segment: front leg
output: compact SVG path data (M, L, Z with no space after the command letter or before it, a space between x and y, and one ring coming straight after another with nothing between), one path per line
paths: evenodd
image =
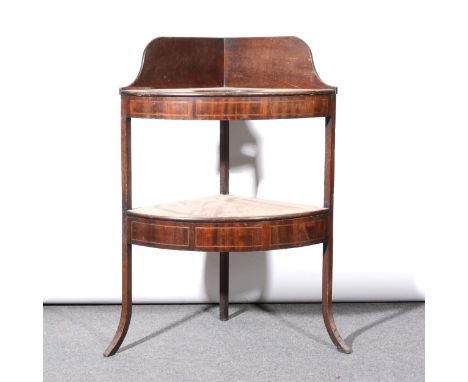
M322 285L322 309L325 325L332 342L337 346L338 350L348 354L352 352L352 350L344 341L341 337L336 326L333 316L332 305L332 274L333 252L332 243L328 242L323 244L323 262Z
M122 304L120 320L118 327L113 339L105 351L104 356L106 357L114 355L120 347L127 333L131 318L132 310L132 247L124 241L122 251Z

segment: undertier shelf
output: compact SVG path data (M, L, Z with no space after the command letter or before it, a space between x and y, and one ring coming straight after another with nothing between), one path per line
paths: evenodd
M217 195L208 197L146 207L137 208L127 211L127 231L129 243L163 248L208 251L254 251L303 246L323 242L328 224L328 209L320 207L227 195Z

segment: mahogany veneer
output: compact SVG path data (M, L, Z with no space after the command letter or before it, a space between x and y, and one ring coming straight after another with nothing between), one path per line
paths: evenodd
M323 242L326 237L328 210L322 208L224 195L157 206L139 208L127 211L127 239L128 243L162 248L205 251L234 251L239 252L297 247Z
M122 303L121 318L115 336L103 355L108 356L115 354L124 340L130 321L132 309L132 245L141 245L169 249L220 252L220 320L228 320L229 286L229 252L271 250L323 243L323 266L322 301L324 322L331 339L338 349L347 353L352 352L339 335L333 318L332 305L333 205L335 114L337 89L324 83L316 72L310 50L303 41L295 37L247 38L173 38L165 37L152 40L146 47L139 75L131 85L121 88L122 198ZM233 196L229 195L229 120L257 119L303 118L325 116L325 160L324 207L316 207ZM220 195L206 198L132 209L131 184L131 118L210 120L220 120Z

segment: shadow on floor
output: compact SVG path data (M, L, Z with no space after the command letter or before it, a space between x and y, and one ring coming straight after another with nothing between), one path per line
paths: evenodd
M138 340L126 345L121 347L116 353L120 353L127 350L139 345L156 337L160 335L176 328L191 320L200 315L214 308L211 304L210 306L206 306L189 315L178 320L162 328L157 330L150 334Z
M363 326L347 336L342 338L352 349L352 345L359 336L373 328L391 320L406 314L418 308L420 304L411 303L401 306L402 303L398 303L399 307L395 309L392 303L364 303L346 304L346 311L340 308L341 303L334 303L334 310L338 312L335 316L368 314L375 313L383 313L384 316ZM287 317L298 315L322 316L322 304L299 304L295 305L291 304L275 304L274 306L263 304L254 304L259 309L270 314L287 326L298 333L307 337L325 346L334 347L329 343L324 341L307 330L299 326Z
M316 335L310 330L295 323L292 318L295 316L302 316L307 315L314 319L322 316L321 304L236 304L235 311L228 317L232 319L246 312L251 309L258 309L272 316L286 326L302 336L306 337L322 345L330 348L334 348L333 344ZM419 304L411 303L405 304L400 302L396 308L394 303L362 303L346 304L335 303L336 316L357 315L365 315L375 313L383 314L383 316L366 324L344 338L345 342L351 347L357 338L371 329L398 317L402 316L420 307L423 302ZM120 348L119 353L130 349L178 327L200 315L216 308L218 306L210 304L185 317L151 333L144 337Z
M387 311L384 317L381 318L369 323L361 328L356 330L344 338L345 342L351 347L355 341L359 336L373 328L391 320L404 315L418 308L421 305L412 303L399 308L398 308L396 312L391 313L391 311ZM372 312L371 307L367 307L367 304L364 304L365 310L369 309L368 312Z
M229 297L231 302L237 302L244 303L248 301L263 301L265 297L266 287L268 284L268 265L267 252L263 251L255 252L239 252L230 254L229 275ZM219 282L220 278L219 271L219 253L215 252L206 253L204 274L205 292L210 302L217 303L219 300Z
M258 138L254 131L251 122L247 121L230 121L229 146L229 170L249 170L252 174L252 187L251 196L257 196L259 184L263 177L263 173L260 158L261 146ZM219 170L219 161L218 163L218 172Z

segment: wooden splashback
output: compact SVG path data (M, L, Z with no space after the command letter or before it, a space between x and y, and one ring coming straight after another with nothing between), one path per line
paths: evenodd
M140 87L159 88L163 89L221 87L323 89L334 88L321 81L315 69L310 49L302 40L296 37L217 38L160 37L151 41L146 48L143 57L140 73L130 87Z

